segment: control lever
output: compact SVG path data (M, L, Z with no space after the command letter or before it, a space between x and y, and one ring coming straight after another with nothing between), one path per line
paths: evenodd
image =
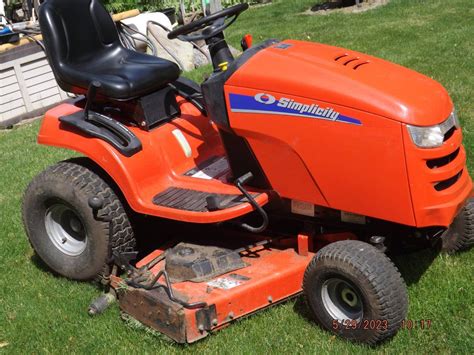
M234 182L236 186L242 193L247 199L248 201L261 216L263 220L262 224L258 227L254 227L245 223L239 223L239 226L252 233L260 233L267 229L269 223L269 219L267 214L263 208L259 205L248 191L243 186L253 178L253 174L249 171L248 173L238 178Z
M92 81L89 86L88 91L86 95L87 100L86 103L84 110L85 119L89 121L89 112L91 109L97 95L97 90L101 88L102 84L98 81Z

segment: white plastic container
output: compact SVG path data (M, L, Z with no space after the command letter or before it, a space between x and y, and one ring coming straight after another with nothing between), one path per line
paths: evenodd
M69 98L67 94L59 88L44 53L37 44L33 43L12 49L8 51L0 53L0 128L13 125L22 119L29 118L43 114L47 108L63 100Z

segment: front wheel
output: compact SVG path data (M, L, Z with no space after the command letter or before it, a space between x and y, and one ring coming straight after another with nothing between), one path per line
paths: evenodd
M26 191L23 202L23 221L30 242L39 257L55 272L71 279L78 280L96 279L106 275L111 258L113 252L133 251L135 246L135 238L129 220L121 202L111 187L98 175L94 171L79 163L85 160L70 160L58 164L49 168L40 174L31 182ZM93 197L97 197L103 204L98 211L94 211L89 205L89 200Z
M316 322L324 328L346 339L373 345L383 341L395 335L407 313L408 305L408 299L406 286L400 274L394 265L386 255L374 247L364 242L351 240L332 243L322 249L317 253L308 266L304 276L303 285L303 291L309 307Z
M441 236L442 244L442 250L450 255L458 252L467 250L474 246L474 199L470 199L460 212L446 232Z

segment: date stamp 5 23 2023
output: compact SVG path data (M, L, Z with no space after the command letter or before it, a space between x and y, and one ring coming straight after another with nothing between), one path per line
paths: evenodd
M372 320L366 319L359 321L350 319L346 319L341 322L337 320L334 320L332 325L334 330L349 330L353 329L372 330L387 330L390 324L388 320L370 319ZM417 329L422 330L427 330L431 328L432 324L432 320L428 319L413 320L409 319L406 319L401 322L400 329L405 330L413 330Z

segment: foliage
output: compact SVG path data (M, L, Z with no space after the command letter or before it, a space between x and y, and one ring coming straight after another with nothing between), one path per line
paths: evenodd
M137 8L141 10L155 10L169 8L171 7L178 8L179 4L179 0L103 0L103 2L111 12L117 12L124 11ZM194 9L200 9L202 6L202 0L185 0L184 2L187 10ZM222 5L225 7L236 4L242 2L242 0L222 0Z
M109 11L114 12L118 12L125 11L137 8L141 10L155 10L170 7L175 7L175 1L169 0L150 0L146 1L142 0L103 0L104 6L105 4Z

